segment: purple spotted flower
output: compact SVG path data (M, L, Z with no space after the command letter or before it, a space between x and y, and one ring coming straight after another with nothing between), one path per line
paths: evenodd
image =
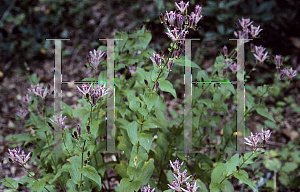
M185 3L183 2L185 1L181 1L180 3L175 2L175 5L176 9L180 11L182 15L183 14L184 14L185 11L189 5L189 2Z
M275 60L276 68L277 69L281 68L279 67L283 65L283 58L284 60L283 56L277 55L276 55L274 59Z
M94 69L96 69L99 64L104 60L104 58L105 54L107 53L101 50L97 50L97 52L94 48L94 50L89 52L90 56L88 59L89 63L91 63L92 64Z
M141 192L155 192L155 189L157 188L153 188L153 190L150 186L150 184L148 184L148 186L143 185L142 189L141 187Z
M264 53L262 52L264 52L266 48L264 48L261 46L257 47L259 46L255 46L255 52L257 52L253 54L255 58L255 59L261 63L263 63L269 56L268 57L268 52Z
M65 121L66 116L62 117L62 113L61 115L54 115L53 118L55 120L53 120L49 118L50 120L60 128L63 130L65 128L65 124L64 119Z

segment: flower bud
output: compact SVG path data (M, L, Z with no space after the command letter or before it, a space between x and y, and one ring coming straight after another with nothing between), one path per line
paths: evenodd
M90 151L88 151L87 156L88 159L90 156Z
M253 43L250 44L251 52L255 52L255 47Z
M155 84L155 89L158 89L159 85L158 81L156 81Z
M77 130L79 138L81 135L81 128L78 124L77 126Z
M87 164L87 160L85 160L84 162L85 166Z
M87 133L90 134L90 126L88 125L87 127L86 125Z
M223 73L222 76L224 77L226 75L227 69L223 69Z
M228 57L228 50L226 46L226 44L223 48L223 52L225 57Z
M225 161L228 157L228 153L226 153L225 156Z
M78 132L74 131L74 136L77 140L78 136L77 138L77 133Z
M168 69L169 73L171 71L173 70L171 70L173 65L173 61L170 61L168 64Z
M47 122L48 124L52 129L52 130L56 130L55 129L51 123L49 122Z
M259 98L259 104L261 104L263 100L261 99L263 98Z
M159 17L162 25L164 22L164 17L162 13L159 13Z

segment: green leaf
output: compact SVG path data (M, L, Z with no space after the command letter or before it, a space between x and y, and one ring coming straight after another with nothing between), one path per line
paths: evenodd
M123 39L121 40L117 40L116 43L116 48L117 48L121 51L128 39L128 34L125 32L116 32L115 34L115 38L118 39Z
M89 165L84 166L86 167L80 168L79 167L79 171L86 177L87 177L92 180L96 182L100 187L100 190L102 185L101 182L101 178L97 172L95 168Z
M145 162L143 168L141 172L142 173L138 180L139 181L143 184L147 184L152 175L154 168L154 160L155 159L151 158L149 160Z
M2 179L1 182L4 183L5 186L12 189L18 189L18 182L11 178L4 178L6 179Z
M177 59L173 61L175 66L175 64L176 64L180 66L185 66L185 60L183 59ZM191 61L191 68L196 68L200 69L200 67L195 63Z
M72 108L68 105L66 103L62 102L62 113L66 115L67 116L69 116L67 117L73 119L73 115Z
M141 181L133 181L128 178L122 178L119 186L119 191L124 192L129 192L138 191L141 187Z
M151 40L152 36L151 37L151 33L144 33L143 35L139 36L139 40L142 45L142 48L145 49L146 49L146 48Z
M137 112L140 106L140 102L138 101L129 101L129 107L132 111Z
M68 189L68 191L72 192L76 192L79 191L76 184L74 183L72 179L68 180L68 181L66 185Z
M264 123L266 126L267 127L277 130L280 130L280 127L273 122L268 120L265 120Z
M294 171L298 166L299 165L293 162L288 162L286 163L285 164L282 169L283 171L288 173Z
M239 154L235 154L233 157L232 156L228 162L226 162L226 170L224 174L224 176L230 176L228 175L232 174L232 172L236 170L236 166L239 166L240 164Z
M171 93L175 98L176 100L177 98L177 97L175 89L173 87L172 83L167 80L158 80L159 84L159 87L162 91Z
M212 172L211 177L211 182L214 183L220 183L224 178L224 174L226 170L226 167L224 163L219 163Z
M140 133L142 134L138 134L139 139L140 143L139 141L140 145L142 145L146 150L148 154L151 147L153 138L151 135L144 133Z
M75 184L79 184L80 183L81 175L78 169L81 167L81 160L79 156L74 156L70 158L70 165L69 169L70 175L72 179L72 180Z
M44 179L40 179L37 181L35 181L32 187L33 190L38 192L42 192L46 184L46 183Z
M281 167L281 161L279 159L275 158L271 159L273 160L266 158L265 158L263 163L266 168L271 171L279 171Z
M252 181L248 179L249 177L247 172L243 170L241 170L238 172L234 171L233 173L234 177L235 177L246 184L254 190L258 191L257 187L256 186L253 181Z
M256 110L259 115L260 113L260 115L265 117L274 122L276 122L272 116L268 111L267 107L258 106L260 107L256 107Z
M138 141L137 131L138 129L138 124L135 120L134 122L130 123L127 128L127 132L131 142L134 146L136 146Z
M127 171L128 163L125 161L121 161L119 165L118 163L114 168L114 169L118 175L119 174L122 178L129 178L128 173L127 175Z

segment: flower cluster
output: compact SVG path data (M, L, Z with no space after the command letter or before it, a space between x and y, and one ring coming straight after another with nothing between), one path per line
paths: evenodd
M191 12L190 16L184 13L186 12L188 5L189 7L189 2L185 3L183 2L185 1L180 1L180 3L175 2L175 6L179 13L176 13L176 11L170 11L169 13L167 10L164 16L161 12L159 15L161 22L166 24L170 27L167 27L168 32L166 32L169 38L173 40L173 42L179 40L180 43L183 44L187 33L188 33L188 28L195 30L197 27L198 22L202 19L202 6L196 5L195 10L195 12Z
M89 99L89 95L91 98L91 102L92 106L97 106L97 104L98 100L102 100L105 95L109 93L107 92L111 89L110 88L106 89L105 85L103 86L99 86L97 83L97 87L95 89L92 87L92 83L89 87L87 84L83 84L81 87L81 90L77 85L78 90L84 95L86 99Z
M62 113L61 115L57 116L59 115L54 115L53 118L55 120L50 119L53 123L57 125L59 128L63 130L65 128L65 124L64 119L65 121L66 116L62 117Z
M21 101L20 106L17 112L16 111L16 115L20 117L22 119L23 119L27 116L28 112L28 110L24 107L27 107L28 106L30 101L31 101L31 95L26 94L26 96L22 96L21 99Z
M293 80L291 79L297 75L297 70L293 70L292 67L289 69L285 68L282 70L280 70L280 79L281 79L285 76L287 76L289 80Z
M231 68L232 73L235 74L236 74L236 71L240 69L240 65L233 61L231 63L231 60L227 58L227 59L224 60L227 65L228 63L230 70Z
M50 94L51 92L49 83L48 85L45 89L40 86L39 83L36 85L31 85L31 88L29 89L28 90L33 93L37 96L41 98L43 101L49 92Z
M255 53L253 54L255 58L255 59L261 63L263 63L269 56L268 57L268 52L264 53L262 52L264 52L266 48L265 48L260 45L259 47L257 46L255 46Z
M253 38L257 38L257 37L259 34L263 29L260 29L260 26L256 27L250 24L254 23L252 22L254 21L250 21L250 18L246 19L242 18L242 20L239 20L240 25L241 25L243 29L241 32L240 30L236 32L234 32L235 37L238 37L239 39L248 39L248 38L249 33L252 37ZM245 41L245 43L250 41L246 40ZM248 28L250 25L250 29Z
M148 183L148 186L143 185L142 189L141 187L141 192L155 192L155 189L157 188L153 188L153 190Z
M244 138L245 142L244 143L248 145L253 146L253 148L255 148L260 147L258 146L264 147L266 143L266 141L268 141L271 135L271 134L270 130L264 131L264 130L263 128L261 133L256 133L254 136L252 132L251 131L251 135L247 138L246 137Z
M107 53L101 50L97 50L97 52L94 48L94 50L89 52L90 56L88 59L88 62L92 64L94 69L96 69L99 64L104 60L104 58L105 54Z
M156 67L158 67L162 68L163 66L162 67L164 55L163 56L162 51L158 51L160 52L157 54L153 53L153 57L149 57L153 63L153 65L154 63Z
M17 162L21 164L21 165L25 165L30 158L31 156L31 152L26 155L22 149L22 154L18 154L20 153L20 149L16 148L12 149L13 150L9 149L8 150L9 152L7 153L12 162Z
M196 181L194 180L192 185L189 181L187 181L191 176L191 175L187 177L187 170L185 169L182 173L179 171L183 164L183 161L180 165L180 163L178 159L173 162L170 159L170 165L172 169L173 175L176 180L172 180L174 181L170 184L168 184L169 188L172 190L176 191L191 192L196 192L199 187L199 186L196 185ZM183 186L185 182L186 187L184 189Z

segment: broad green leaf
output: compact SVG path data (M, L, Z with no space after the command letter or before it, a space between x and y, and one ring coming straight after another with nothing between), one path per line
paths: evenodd
M129 178L128 173L127 175L127 171L128 163L125 161L121 161L119 165L118 163L114 168L114 169L118 175L119 174L122 178Z
M69 169L70 175L72 179L72 180L75 184L79 184L80 183L81 175L78 169L81 168L81 160L79 156L74 156L70 158L70 165Z
M97 172L95 168L89 165L84 166L83 168L79 168L79 171L86 177L87 177L92 180L96 182L100 187L100 190L102 185L101 182L101 178Z
M285 164L282 169L283 171L288 173L294 171L298 166L298 164L293 162L289 162L285 163Z
M260 113L260 115L265 117L274 122L276 122L272 116L268 111L267 107L258 106L260 107L256 107L256 110L259 115Z
M116 42L117 46L116 47L121 51L128 39L128 34L125 32L116 32L115 34L115 38L118 39L123 39L121 40L117 40Z
M159 87L162 91L171 93L175 98L176 100L177 98L177 97L175 89L173 87L172 83L167 80L160 80L158 81L159 83Z
M174 65L185 66L185 60L183 59L177 59L173 61L174 63ZM191 61L191 66L192 68L196 68L200 69L200 67L195 63Z
M70 191L71 192L77 192L78 190L77 186L73 181L71 178L70 181L69 179L66 185L68 189L68 192Z
M45 180L44 179L40 179L37 181L35 181L32 187L33 190L37 192L42 192L46 184Z
M223 187L224 189L225 184L223 182L222 184L213 182L212 183L211 182L209 186L210 192L218 192L222 191Z
M138 191L141 187L141 181L132 181L128 178L122 178L119 186L119 191L124 192Z
M142 173L138 180L143 184L147 184L152 175L152 174L154 170L154 160L155 159L151 158L149 160L145 162L143 168L141 172Z
M211 177L211 182L214 183L220 183L224 178L224 174L227 168L224 163L219 163L221 164L218 164L212 172Z
M152 108L155 103L156 102L157 102L159 98L156 92L147 92L146 94L145 92L144 100L147 105L147 108L149 112L150 112Z
M139 141L140 145L142 145L146 150L148 154L151 147L153 138L151 135L144 133L140 133L142 134L138 134L139 139L140 143Z
M233 173L234 177L238 179L246 184L254 190L258 191L257 187L256 186L253 181L249 180L249 177L247 172L243 170L241 170L238 172L234 171Z
M2 179L1 182L4 183L5 186L11 189L18 189L18 182L15 180L11 178L4 178L6 179Z
M290 179L287 174L288 173L282 172L280 172L280 174L279 178L278 178L280 182L284 185L289 185L290 183Z
M232 156L228 162L226 162L225 167L226 165L226 170L224 174L224 176L229 176L234 171L238 168L235 167L240 165L240 161L239 154L235 154L233 157Z
M143 50L146 49L146 48L151 40L152 36L151 37L151 33L144 33L143 35L139 36L139 40L142 45Z
M138 141L137 131L138 129L138 124L135 120L133 123L132 121L129 125L128 123L127 132L129 137L132 144L136 146Z
M62 102L62 113L65 114L66 114L66 116L69 116L67 117L73 119L73 115L72 108L68 105L66 103Z
M266 168L271 171L279 171L281 167L281 161L279 159L275 158L271 159L265 158L263 163Z
M73 145L71 137L71 133L69 133L69 130L67 130L62 133L64 133L63 137L64 135L65 144L63 141L62 143L64 149L65 147L69 150L67 151L72 151L73 149ZM66 147L65 145L66 143Z
M138 111L138 110L140 106L140 102L138 101L129 101L129 107L131 110L135 112Z

